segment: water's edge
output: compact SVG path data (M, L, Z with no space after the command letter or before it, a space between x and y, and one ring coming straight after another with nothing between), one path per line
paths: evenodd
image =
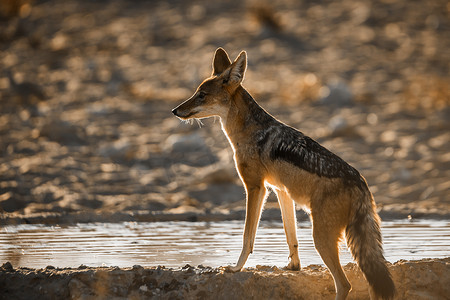
M57 226L24 224L18 225L10 225L0 228L0 262L10 261L15 267L19 266L40 268L50 265L58 267L75 267L80 265L95 266L111 266L128 267L132 265L178 267L186 264L216 267L235 263L239 255L242 245L243 220L239 221L207 222L134 222L112 223L82 223L74 225L61 225ZM443 258L448 256L450 247L450 221L434 220L398 220L396 221L384 221L382 229L386 259L392 263L404 259ZM254 251L245 266L252 267L259 265L274 265L281 267L287 266L289 253L287 248L282 222L262 221L258 229ZM307 220L298 223L299 252L302 265L324 264L315 250L311 234L311 224ZM353 261L346 247L341 247L341 264Z
M78 212L67 213L51 212L32 215L21 215L4 213L0 214L0 226L19 224L36 224L59 225L67 225L81 223L91 223L95 222L102 223L135 222L185 221L190 222L214 222L238 220L243 220L245 217L245 210L237 210L226 213L217 212L199 213L190 212L180 213L169 213L144 210L140 211L127 211L110 213ZM450 213L444 212L428 212L399 210L397 211L382 209L378 212L382 220L387 221L406 219L448 220L450 220ZM277 208L270 208L264 210L260 220L267 221L281 221L281 211ZM309 220L309 215L300 209L297 213L297 220L300 222Z

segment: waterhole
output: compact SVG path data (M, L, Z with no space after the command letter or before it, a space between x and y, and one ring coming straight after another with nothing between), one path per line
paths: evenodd
M41 268L51 265L56 267L107 266L130 267L134 265L151 266L181 267L186 264L216 267L236 263L241 250L243 225L243 221L231 221L227 222L200 222L106 223L80 224L69 226L23 225L5 226L0 229L0 262L10 261L14 267L24 267ZM432 220L383 222L382 232L386 259L392 263L402 259L442 258L450 255L450 222ZM287 265L289 252L286 242L282 222L260 222L253 251L245 267L254 267L258 265L274 265L281 268ZM313 264L324 264L315 250L311 234L311 223L302 221L298 226L299 252L302 266ZM352 261L350 253L343 245L340 251L341 263L345 264Z

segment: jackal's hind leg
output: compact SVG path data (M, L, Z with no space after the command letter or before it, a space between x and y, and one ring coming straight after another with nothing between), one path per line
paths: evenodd
M281 210L282 214L283 223L287 241L289 248L289 256L290 262L286 268L292 270L299 270L301 267L298 251L298 246L296 217L295 212L294 202L286 192L278 190L276 192Z
M322 216L314 216L313 223L313 235L315 247L319 253L325 264L331 273L334 280L336 291L336 300L345 300L351 290L351 286L340 264L338 246L338 242L341 232L341 228L328 224L326 218Z
M247 196L247 205L246 212L245 227L243 237L243 247L237 265L233 267L228 267L228 270L232 272L237 272L241 270L245 264L247 260L250 253L252 253L257 229L260 217L265 196L267 192L264 185L251 187L252 186L246 186Z

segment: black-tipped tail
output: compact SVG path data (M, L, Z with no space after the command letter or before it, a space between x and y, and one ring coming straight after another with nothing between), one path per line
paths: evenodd
M376 296L386 300L393 299L395 292L395 286L383 255L381 231L380 230L380 221L375 209L375 205L371 194L368 190L362 201L358 203L355 209L353 217L346 229L346 235L347 243L353 256L358 263L359 266Z
M373 262L373 265L369 268L365 268L365 270L361 267L365 276L373 290L376 295L382 299L393 299L395 294L395 286L390 273L385 263L386 262L377 261L379 262Z

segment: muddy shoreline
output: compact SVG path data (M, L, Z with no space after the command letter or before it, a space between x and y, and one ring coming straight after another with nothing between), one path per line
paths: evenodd
M178 269L169 269L162 266L149 268L136 265L131 268L122 268L113 267L91 268L84 266L75 269L69 268L58 269L50 266L44 269L14 268L6 262L0 269L0 299L112 299L228 299L232 295L234 299L334 299L334 286L331 276L324 267L313 265L304 268L300 271L286 271L276 267L262 266L246 269L238 273L228 273L219 268L211 268L200 265L196 267L187 265ZM450 293L450 258L443 259L425 259L418 261L401 261L388 265L397 288L396 299L445 299ZM344 269L353 287L348 299L369 299L368 286L361 272L355 264L349 262Z
M235 220L245 220L245 210L235 210L235 211L224 213L197 213L193 212L179 213L166 213L150 211L108 212L110 213L83 212L65 213L43 213L27 215L14 215L0 216L0 225L36 224L59 225L67 225L81 223L104 223L127 222L153 222L170 221L207 222L215 222ZM383 221L402 220L446 220L450 219L450 214L446 212L436 213L431 213L404 211L379 211L379 214ZM264 210L261 220L270 221L281 221L281 211L277 208L273 208ZM297 221L309 221L309 217L304 211L297 211Z

